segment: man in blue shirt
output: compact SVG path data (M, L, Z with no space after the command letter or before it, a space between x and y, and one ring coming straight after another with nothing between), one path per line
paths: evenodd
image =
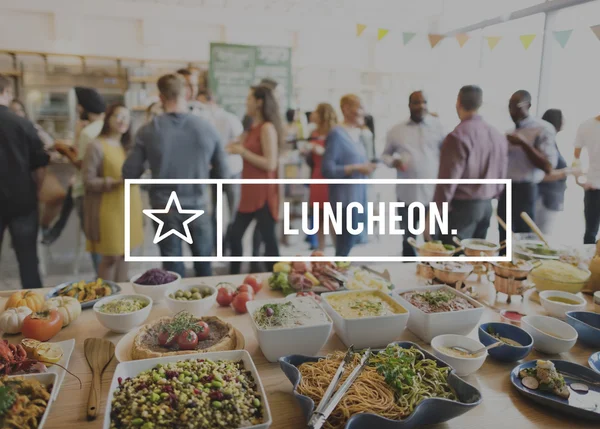
M531 94L524 90L519 90L512 95L509 102L509 113L516 127L514 132L507 135L509 143L507 178L512 180L512 231L516 233L530 232L530 229L520 216L523 211L534 220L538 185L557 163L558 159L558 153L555 140L556 136L556 131L550 123L530 115L531 101ZM498 214L504 221L506 217L506 191L504 191L500 198L498 205ZM506 231L500 226L499 230L501 242L506 239Z
M440 121L428 113L427 98L423 91L416 91L409 95L410 118L399 123L389 130L387 135L385 148L382 157L383 162L388 166L397 169L397 179L437 179L440 160L440 150L445 134ZM402 216L399 227L405 231L403 242L403 256L417 256L414 248L408 244L408 239L415 236L408 231L408 206L414 202L420 202L426 206L432 201L435 188L435 184L404 185L400 184L395 187L398 202L405 202L405 207L398 210L398 215Z

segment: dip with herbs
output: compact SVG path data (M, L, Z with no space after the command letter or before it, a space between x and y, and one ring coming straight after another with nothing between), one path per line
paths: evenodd
M148 302L140 299L134 298L124 298L110 301L102 305L98 309L101 313L114 314L122 314L131 313L142 309L148 306Z
M264 305L256 310L252 316L257 325L261 329L266 329L289 328L300 326L306 326L322 324L329 322L329 318L318 303L312 297L299 297L285 302L269 303Z
M344 293L327 296L326 299L330 306L343 317L347 319L386 316L405 313L406 311L402 306L397 303L388 295L380 291L359 291L361 292Z

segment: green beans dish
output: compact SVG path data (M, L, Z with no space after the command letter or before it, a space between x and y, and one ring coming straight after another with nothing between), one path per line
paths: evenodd
M234 429L260 424L263 420L263 407L256 383L249 371L245 369L242 361L211 360L197 359L157 365L133 378L119 379L119 385L113 394L110 429L213 429Z

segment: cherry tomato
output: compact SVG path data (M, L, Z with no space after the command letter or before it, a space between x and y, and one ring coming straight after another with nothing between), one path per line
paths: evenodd
M170 339L172 340L168 341L170 334L165 328L164 330L162 330L158 336L158 342L160 346L167 347L167 348L172 346L175 342L175 337L174 337Z
M251 274L247 276L246 277L243 282L245 284L251 286L255 294L259 292L260 291L262 287L262 283L258 278L257 276Z
M233 291L228 287L222 287L218 289L217 297L216 299L219 305L225 307L229 306L232 302L234 297L234 291Z
M254 295L254 291L253 287L247 284L243 284L237 287L236 294L243 293L247 293L253 295Z
M252 294L245 292L241 292L236 294L234 298L232 303L233 307L237 313L246 313L247 311L246 303L253 300L254 298Z
M184 331L179 335L177 337L177 344L181 350L191 350L195 349L198 343L198 336L193 330L189 329Z
M203 321L198 321L196 324L198 325L199 329L195 332L199 341L203 341L207 339L208 338L210 333L210 329L207 323Z
M39 312L35 312L29 315L24 319L22 327L22 333L24 337L34 339L40 341L47 341L56 335L62 329L62 317L57 310L53 309Z

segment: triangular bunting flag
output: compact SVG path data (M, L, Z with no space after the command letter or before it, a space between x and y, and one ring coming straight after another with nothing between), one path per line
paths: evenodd
M403 44L406 46L416 35L416 33L412 32L403 32Z
M388 34L389 30L387 29L379 28L378 31L378 38L379 42L381 40Z
M460 47L462 48L466 43L469 39L470 37L469 35L464 33L459 33L461 34L456 34L456 36L455 37L458 42Z
M556 40L561 46L564 49L571 35L573 30L564 30L562 31L554 31L553 34Z
M599 25L595 25L590 27L590 28L594 33L599 40L600 40L600 23Z
M436 45L443 40L445 36L444 35L436 34L428 34L428 38L431 46L431 48L435 48Z
M527 35L522 35L520 36L520 40L525 50L527 50L535 38L537 36L534 34L525 34Z
M367 27L366 25L362 24L356 24L356 33L357 37L360 37L364 31Z
M486 39L490 50L493 50L498 44L502 37L500 36L488 36L484 38Z

